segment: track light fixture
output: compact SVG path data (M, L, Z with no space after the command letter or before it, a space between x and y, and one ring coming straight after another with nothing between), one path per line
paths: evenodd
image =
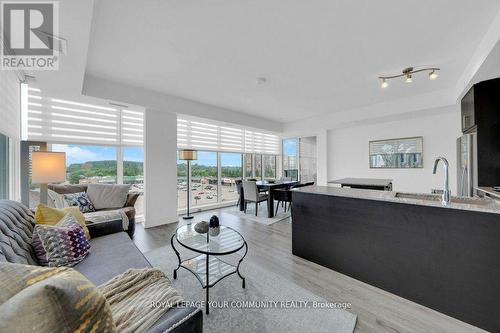
M432 67L420 68L409 67L402 70L401 74L387 75L380 75L379 78L381 81L381 88L387 88L389 84L388 85L388 80L403 77L405 78L404 83L413 83L413 74L421 72L429 72L429 80L436 80L438 77L437 71L441 68Z

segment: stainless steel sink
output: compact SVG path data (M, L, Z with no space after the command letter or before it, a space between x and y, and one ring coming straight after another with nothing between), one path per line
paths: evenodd
M396 198L413 199L418 200L437 201L437 202L441 201L441 196L433 194L423 194L409 193L397 192L395 195ZM489 199L478 198L460 197L451 197L451 203L464 204L472 205L485 206L492 204L492 201Z

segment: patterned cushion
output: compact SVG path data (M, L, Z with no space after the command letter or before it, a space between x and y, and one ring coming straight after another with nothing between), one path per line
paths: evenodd
M52 208L42 204L40 204L36 207L35 218L35 224L43 224L54 225L58 223L66 214L71 213L75 217L77 221L82 227L88 240L90 238L90 234L85 221L85 217L80 211L78 207L68 207L60 209Z
M0 200L0 262L7 262L38 265L38 261L34 250L31 245L31 241L34 224L32 212L26 207L20 203L8 200Z
M60 222L55 225L36 225L33 234L33 240L32 244L35 249L38 258L41 265L54 267L65 266L73 266L83 260L90 250L90 245L81 226L78 223L72 214L67 214Z
M97 332L116 332L110 308L102 293L88 280L81 274L70 268L53 268L7 263L0 263L0 332L80 332L84 333Z
M69 206L78 206L81 212L84 213L96 211L94 206L90 200L86 192L79 192L77 193L64 194L64 197L67 202Z

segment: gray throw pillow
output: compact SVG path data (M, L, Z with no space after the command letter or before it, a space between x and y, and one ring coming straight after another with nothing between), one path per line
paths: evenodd
M71 206L77 206L82 213L92 212L95 211L95 207L92 202L89 198L86 192L79 192L77 193L64 194L64 198L68 205Z
M57 332L66 333L79 332L86 333L95 332L112 333L116 332L116 327L113 321L112 312L108 303L100 291L87 279L83 275L72 269L64 267L58 268L48 268L36 266L7 263L0 263L0 332Z
M90 199L94 206L96 210L105 209L116 209L124 207L126 202L128 193L129 193L130 185L117 185L95 184L89 184L87 189L87 193Z

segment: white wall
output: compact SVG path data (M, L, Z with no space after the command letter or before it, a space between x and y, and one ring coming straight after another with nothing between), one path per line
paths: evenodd
M0 133L9 137L9 189L8 199L16 200L20 200L20 161L19 156L20 152L21 126L21 103L20 98L21 94L20 75L17 71L3 71L0 75Z
M20 125L21 127L20 118L20 80L15 71L4 70L0 76L0 133L8 136L13 139L18 140L20 139Z
M158 110L147 109L145 116L145 194L146 198L145 225L146 228L157 226L163 224L176 222L178 220L177 213L177 192L176 188L177 184L176 154L177 118L176 114Z
M399 191L428 193L434 188L442 189L443 185L443 173L441 165L437 175L432 175L432 168L435 157L440 156L446 157L450 163L450 185L453 194L456 194L456 139L461 135L460 126L460 109L457 105L436 110L437 114L429 116L433 112L424 112L428 116L421 117L412 117L395 121L389 121L328 131L328 174L329 180L347 177L374 178L393 178L394 190ZM424 169L370 169L368 157L369 141L374 140L408 137L423 136L424 148Z

